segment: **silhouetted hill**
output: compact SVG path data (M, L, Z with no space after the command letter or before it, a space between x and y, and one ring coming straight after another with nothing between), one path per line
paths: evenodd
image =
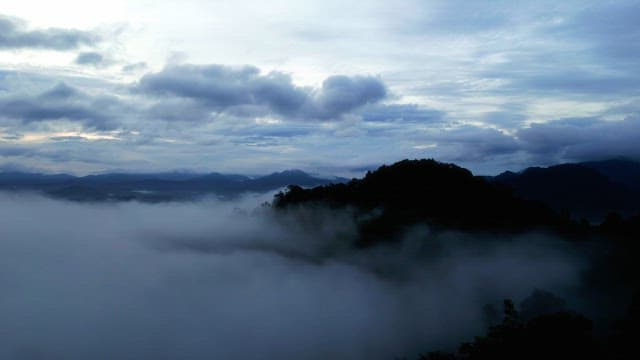
M607 177L613 182L622 184L633 190L640 192L640 163L625 159L611 159L611 160L588 162L579 163L582 165L595 170Z
M393 235L410 225L418 223L428 223L435 227L455 228L465 230L500 231L517 231L560 226L563 221L551 210L540 203L521 199L513 195L509 189L487 181L481 177L473 176L470 171L452 164L441 163L433 160L403 160L392 165L379 167L376 171L368 172L363 179L354 179L347 183L335 184L306 189L294 186L285 193L278 194L274 201L275 208L285 208L302 204L320 203L335 208L354 207L358 213L379 213L379 215L361 223L362 245L394 239Z
M140 174L114 173L77 177L65 174L48 175L35 173L15 172L0 173L0 190L19 191L35 191L54 197L77 201L125 201L132 200L156 202L161 201L169 201L190 200L210 194L225 198L232 198L246 192L264 192L276 190L292 184L304 186L314 186L347 180L338 178L330 179L315 177L298 170L290 170L253 178L244 175L212 173L206 174L180 173L158 173Z
M545 168L537 167L528 168L519 173L506 172L494 177L493 181L512 187L517 195L529 199L541 201L559 211L566 211L578 217L584 217L594 220L600 220L608 213L614 211L630 214L639 210L640 198L640 193L625 184L639 185L634 183L634 179L640 179L640 164L628 161L613 160L609 161L558 165Z

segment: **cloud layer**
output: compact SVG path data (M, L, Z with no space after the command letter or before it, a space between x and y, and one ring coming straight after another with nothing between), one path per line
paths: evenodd
M123 105L117 98L106 95L92 96L85 93L64 83L61 83L37 95L10 96L0 100L0 118L9 122L14 121L25 125L38 122L63 121L78 122L88 129L108 130L115 126L115 119L122 116L126 111Z
M321 119L336 119L362 106L375 103L385 98L387 94L386 86L377 78L361 76L333 76L324 80L320 89L311 89L294 86L289 75L276 72L262 75L258 68L250 66L235 68L218 65L201 66L189 65L168 67L159 73L147 74L140 79L139 87L142 91L152 94L177 97L194 100L212 110L241 114L245 113L264 116L272 114L294 119L308 120Z
M36 48L58 50L64 51L71 50L87 45L88 46L96 44L101 39L95 34L90 32L68 29L56 28L52 28L40 30L31 30L26 27L25 23L17 19L0 15L0 49L13 49Z
M3 290L0 307L3 325L0 331L0 357L22 359L45 358L84 359L141 358L174 359L246 358L338 359L412 357L425 350L452 345L480 331L485 325L481 306L510 296L519 301L536 288L545 288L564 296L578 283L582 263L574 251L562 248L561 243L534 235L503 242L470 238L459 234L434 235L422 228L408 234L404 246L357 251L347 246L355 228L348 213L325 212L315 208L277 216L264 209L249 215L236 208L250 209L262 199L246 199L243 203L223 204L210 201L192 204L145 205L132 203L113 205L81 205L30 197L1 194L0 219L3 235L0 241L0 284ZM33 218L41 219L33 227Z

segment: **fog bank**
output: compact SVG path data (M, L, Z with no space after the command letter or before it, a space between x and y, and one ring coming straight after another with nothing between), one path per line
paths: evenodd
M452 233L435 235L423 226L410 230L402 244L357 251L348 245L357 232L349 212L331 212L320 209L304 209L277 215L269 208L257 207L266 197L249 197L233 203L207 200L195 203L145 204L136 203L84 204L58 201L34 196L0 194L0 359L205 359L228 358L252 359L275 358L316 359L387 359L399 356L414 356L423 351L455 345L484 330L482 305L508 297L521 300L537 287L567 296L578 285L584 262L562 243L537 234L497 240Z

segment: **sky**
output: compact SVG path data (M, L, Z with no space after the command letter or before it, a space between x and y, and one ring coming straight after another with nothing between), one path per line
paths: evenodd
M256 174L295 168L315 173L354 176L379 165L407 158L433 158L462 165L482 175L532 166L620 157L640 160L640 11L640 1L331 1L149 1L145 0L77 1L0 0L0 169L88 174L109 171L212 171Z

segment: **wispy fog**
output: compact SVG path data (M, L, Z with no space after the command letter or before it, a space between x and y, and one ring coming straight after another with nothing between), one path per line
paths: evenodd
M251 197L230 204L209 200L196 203L162 204L83 204L57 201L33 196L0 194L0 359L259 359L268 358L313 359L389 359L398 356L412 356L431 349L453 346L484 330L483 305L509 297L522 301L534 288L543 288L566 297L578 283L583 262L560 242L535 234L509 239L490 239L452 233L436 235L421 227L410 230L402 244L357 251L348 245L357 232L350 213L307 208L280 215L258 205L267 198Z

